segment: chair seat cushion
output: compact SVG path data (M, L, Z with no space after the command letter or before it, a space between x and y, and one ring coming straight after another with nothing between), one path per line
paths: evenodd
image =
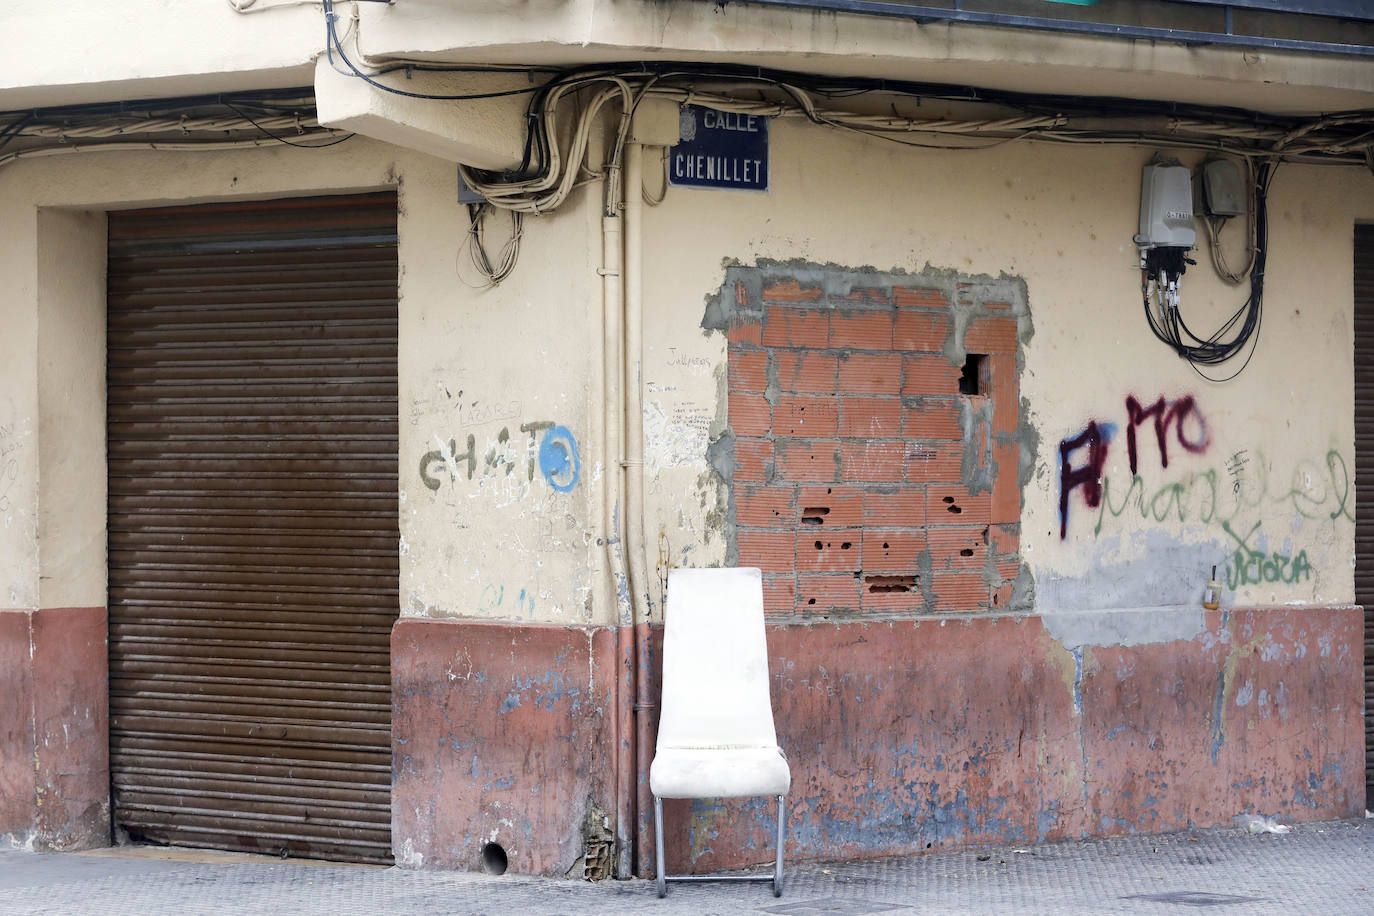
M686 798L785 795L790 787L790 768L779 746L766 747L680 748L659 748L650 768L650 786L653 794L662 798Z

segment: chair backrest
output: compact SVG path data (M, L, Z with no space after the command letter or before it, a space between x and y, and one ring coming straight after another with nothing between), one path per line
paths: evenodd
M657 744L658 748L775 747L777 742L769 689L769 673L763 614L761 571L756 568L670 569L666 600L661 711Z

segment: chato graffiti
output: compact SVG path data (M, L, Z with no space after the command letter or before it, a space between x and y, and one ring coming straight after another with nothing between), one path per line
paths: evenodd
M523 476L526 482L533 482L536 468L552 488L560 492L569 492L580 478L580 458L575 437L568 428L549 421L532 421L519 425L518 432L525 434L523 438L513 438L509 427L502 427L479 451L475 434L467 434L462 452L456 439L450 439L446 444L436 436L437 448L424 454L419 463L419 474L424 485L433 492L439 490L446 475L451 486L462 480Z
M1269 552L1252 547L1249 542L1261 526L1257 521L1243 537L1237 534L1227 522L1222 522L1222 528L1236 543L1227 571L1227 587L1232 590L1244 585L1270 583L1291 584L1310 580L1311 566L1305 550L1301 550L1295 555L1275 551Z

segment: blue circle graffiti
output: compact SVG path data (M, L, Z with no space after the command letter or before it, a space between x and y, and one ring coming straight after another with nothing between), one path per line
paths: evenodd
M539 446L539 463L541 471L550 485L559 492L569 492L579 480L580 464L575 438L569 430L562 426L553 426L546 431Z

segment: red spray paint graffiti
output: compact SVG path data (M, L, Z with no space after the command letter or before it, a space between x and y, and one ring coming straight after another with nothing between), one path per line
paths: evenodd
M1159 451L1161 466L1168 468L1168 431L1171 424L1179 444L1191 453L1200 454L1206 450L1208 439L1206 424L1193 396L1187 396L1171 402L1161 397L1148 408L1143 408L1134 396L1128 396L1126 400L1128 453L1132 475L1138 473L1136 427L1147 419L1152 419Z
M1170 433L1182 448L1193 454L1204 454L1209 442L1206 422L1192 395L1170 401L1161 396L1147 408L1134 395L1125 399L1127 449L1132 475L1138 475L1137 427L1149 420L1153 425L1162 468L1167 468ZM1115 430L1114 424L1093 420L1076 436L1063 439L1059 445L1060 465L1060 498L1061 540L1067 537L1070 495L1081 486L1084 501L1089 508L1100 507L1103 488L1103 476L1111 437ZM1088 450L1086 461L1078 466L1073 463L1074 455L1084 448Z

